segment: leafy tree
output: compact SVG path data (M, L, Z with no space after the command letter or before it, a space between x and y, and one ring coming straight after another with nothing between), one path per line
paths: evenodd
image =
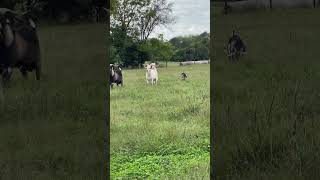
M155 41L154 44L146 43L150 34L153 32L156 27L161 26L165 26L173 22L173 18L171 16L172 8L172 4L167 2L167 0L121 0L117 1L113 0L111 2L112 7L111 8L111 29L112 43L120 57L122 62L126 65L137 65L147 60L152 56L159 57L154 52L149 46L157 46ZM164 59L168 56L166 53L162 53L162 58ZM130 53L131 57L127 55ZM161 47L165 49L165 46Z
M142 41L145 41L150 35L154 30L156 27L161 26L166 26L171 24L174 23L174 18L171 16L173 3L167 3L167 0L152 0L154 1L149 1L146 6L144 6L140 11L142 16L138 19L141 20L137 22L137 28L139 32L140 37L138 38Z
M114 15L115 11L117 8L117 7L119 4L118 0L111 0L110 3L110 15Z
M112 16L111 17L111 31L116 30L120 30L122 31L129 36L136 38L138 35L137 27L136 26L137 22L140 17L141 13L140 11L144 5L145 7L149 0L119 0L116 4L116 2L113 3L114 7Z
M167 26L175 21L171 15L172 11L172 3L168 3L167 0L120 0L116 2L114 1L112 2L113 8L113 13L111 19L111 28L120 28L124 31L130 36L137 38L142 41L146 40L156 27L161 26Z
M123 64L123 62L122 62L120 57L119 54L114 46L110 46L109 49L110 61L111 59L110 63L113 64L117 63L119 64Z
M209 59L209 33L205 32L197 36L187 36L181 37L183 36L172 38L169 42L171 43L175 50L175 52L171 59L173 61L197 60L205 59Z
M148 59L149 54L141 49L141 44L139 43L132 43L130 46L126 47L124 54L123 64L126 66L134 66L136 67L143 64L145 61L145 59Z
M147 60L151 61L166 61L166 65L167 67L167 62L170 60L174 53L173 48L173 47L170 42L165 41L162 34L161 34L157 37L159 38L153 38L149 39L145 42L144 42L142 47L143 51L147 53L148 54L150 59Z

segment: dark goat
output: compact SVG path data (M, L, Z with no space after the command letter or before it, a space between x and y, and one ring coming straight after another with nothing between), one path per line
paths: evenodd
M112 88L114 83L117 84L118 87L119 83L122 87L123 86L123 82L122 69L119 65L116 65L110 64L110 87Z
M182 72L180 76L182 80L186 80L188 76L187 75L185 72Z
M12 70L14 68L19 68L21 72L26 79L27 75L27 72L36 71L36 79L40 81L41 67L40 47L36 27L34 22L28 14L20 16L14 12L10 10L6 9L0 9L0 63L2 75L4 80L9 80L11 76Z
M246 53L246 47L244 43L238 34L234 33L236 32L234 30L233 33L231 37L229 39L227 46L227 54L229 58L230 61L237 60L239 60L239 56L245 53Z

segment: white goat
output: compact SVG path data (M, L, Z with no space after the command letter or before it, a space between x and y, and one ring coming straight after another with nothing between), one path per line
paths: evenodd
M146 80L148 85L151 80L151 82L152 86L153 84L157 84L158 78L158 73L156 68L156 64L154 63L152 63L146 66L146 68L147 72L146 70Z

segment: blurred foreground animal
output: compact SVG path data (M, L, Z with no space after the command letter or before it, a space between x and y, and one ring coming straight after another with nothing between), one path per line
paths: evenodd
M118 87L119 83L122 87L123 85L123 80L122 69L120 65L116 65L110 64L110 84L109 84L112 89L114 83L117 84Z
M156 64L154 63L150 63L152 64L148 64L146 67L146 81L148 85L150 81L153 86L153 84L157 84L158 78L158 72L156 66Z
M187 75L185 72L182 72L180 76L182 80L186 80L188 76Z
M22 14L18 14L11 10L3 8L0 8L0 72L2 73L2 77L4 81L9 81L12 74L12 68L19 68L23 76L27 79L27 72L36 71L36 79L40 81L41 67L40 46L38 37L37 33L36 24L28 13Z
M244 43L238 34L233 30L233 34L232 35L229 39L226 49L228 58L229 58L229 61L238 61L240 56L241 56L246 53L246 47Z

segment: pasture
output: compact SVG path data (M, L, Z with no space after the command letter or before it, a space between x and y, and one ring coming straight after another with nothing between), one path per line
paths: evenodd
M320 39L320 22L315 19L320 16L320 9L300 9L265 11L253 11L238 13L232 13L226 16L222 15L220 9L211 7L211 25L214 38L211 52L214 57L211 71L213 80L213 116L215 124L214 130L215 138L215 156L214 169L217 179L320 179L319 167L320 157L320 135L319 131L320 125L319 117L320 107L319 101L320 57L319 45ZM247 55L237 63L229 63L224 53L223 48L234 27L238 29L248 48Z
M29 73L29 80L24 80L18 70L14 70L10 87L4 90L5 104L0 113L0 168L0 179L89 179L103 179L105 175L104 149L105 121L105 93L108 89L105 70L106 62L105 25L84 24L82 25L45 26L39 26L39 33L42 55L42 62L43 74L40 82L36 82L34 73Z
M209 71L209 65L200 65L180 66L176 63L168 63L168 67L158 68L159 72L159 80L158 84L154 86L146 84L145 75L146 69L137 69L123 70L124 82L124 87L115 87L111 91L111 173L111 179L140 179L144 178L151 179L209 179L209 116L210 118L209 107L210 98L209 89L210 74ZM188 79L185 81L180 80L179 77L183 70L188 74Z

